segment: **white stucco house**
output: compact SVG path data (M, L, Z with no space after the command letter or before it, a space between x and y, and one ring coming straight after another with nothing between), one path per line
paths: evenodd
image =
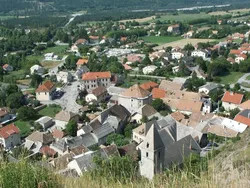
M14 125L15 124L11 124L0 128L0 143L5 149L9 149L20 144L21 144L20 133L20 132L19 128Z
M40 101L49 101L53 99L54 95L54 94L56 90L55 84L48 80L49 81L47 81L39 86L36 90L36 99Z
M85 100L88 103L93 102L98 103L104 101L108 95L107 89L105 87L101 86L98 87L94 89L86 95Z
M53 52L51 53L47 53L43 56L45 57L45 61L50 61L59 59L58 58L57 54L56 56Z
M206 59L208 54L207 51L203 50L196 50L192 52L191 55L193 57L203 57L201 58Z
M183 56L184 58L184 53L180 52L172 52L172 59L177 59L178 60L182 58Z
M219 85L214 83L208 83L200 87L199 88L198 92L201 93L203 93L207 95L211 92L219 88Z
M151 104L152 102L152 94L148 91L143 89L137 84L135 84L135 85L126 90L120 94L119 93L118 100L118 104L119 104L125 107L128 111L132 113L135 112L141 107L146 104Z
M222 101L222 105L225 109L227 111L232 110L239 107L239 106L242 102L244 95L242 94L235 93L228 91L226 91L223 96L221 100Z
M35 65L30 68L30 73L31 75L35 73L39 75L43 75L45 71L46 70L42 67L38 65Z
M151 65L147 66L142 69L144 75L145 74L149 74L154 72L157 68L158 67L154 65Z
M82 75L82 88L87 90L88 92L100 86L107 87L111 85L111 73L109 72L88 72Z
M61 71L57 73L56 76L58 82L67 83L72 81L73 79L73 77L71 73L67 71Z

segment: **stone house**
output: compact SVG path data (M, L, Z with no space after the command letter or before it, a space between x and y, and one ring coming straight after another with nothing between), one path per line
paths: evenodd
M35 123L37 123L42 126L43 130L46 130L54 124L53 119L52 118L47 116L44 116L35 121Z
M63 71L61 71L57 73L56 76L58 82L67 83L72 81L73 79L73 77L71 73L69 72Z
M99 103L103 101L107 98L108 94L107 89L105 87L101 86L98 87L89 92L90 93L86 95L85 100L88 103L92 102L97 103Z

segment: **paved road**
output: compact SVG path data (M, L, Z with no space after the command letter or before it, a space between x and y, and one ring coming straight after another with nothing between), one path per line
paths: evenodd
M60 99L56 99L52 101L44 102L42 103L45 104L56 104L61 106L63 110L72 112L77 113L79 112L79 109L83 106L78 105L76 102L76 101L78 94L78 87L76 86L80 85L80 82L78 81L74 81L76 82L72 82L72 85L66 85L64 89L64 94Z
M58 68L62 66L63 66L64 62L65 64L65 59L69 56L65 56L61 59L63 60L59 60L63 62L59 64L53 68L49 69L48 73L50 74L54 74L58 72Z
M237 82L237 83L242 84L244 82L248 83L249 84L250 84L250 80L245 79L250 75L250 73L247 73L243 75ZM250 92L250 88L248 88L241 86L241 89L243 89L249 92ZM234 84L231 85L229 86L232 87L232 85L234 86Z

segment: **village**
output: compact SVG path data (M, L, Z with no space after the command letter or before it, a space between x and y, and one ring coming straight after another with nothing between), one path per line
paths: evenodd
M150 179L174 165L181 165L186 157L195 154L202 158L207 156L209 152L218 150L229 141L234 142L241 138L238 136L250 127L250 40L250 23L243 21L238 23L228 20L219 19L214 23L218 26L232 24L243 24L244 32L232 32L221 40L210 40L213 36L221 34L223 29L216 30L212 28L201 30L193 28L184 32L181 23L169 25L165 31L170 35L181 37L186 42L179 45L168 43L161 45L153 45L141 38L132 38L145 30L148 35L161 36L164 28L156 30L156 24L152 23L145 26L133 26L133 22L111 25L121 32L119 37L95 35L102 27L94 26L85 28L87 32L86 37L78 38L71 44L64 44L60 41L55 42L56 46L64 46L65 51L59 53L47 51L38 57L43 60L32 65L22 80L30 80L30 85L17 84L4 82L1 86L10 98L6 99L6 106L0 108L0 141L2 148L10 159L16 161L24 150L25 158L30 158L37 162L43 162L51 169L62 175L77 177L95 168L94 157L99 156L106 160L113 156L130 156L134 161L138 162L140 175ZM4 64L2 68L6 75L10 74L16 68L9 64ZM194 42L205 31L209 35L207 40ZM136 34L126 35L132 28L138 29ZM40 47L48 44L38 43ZM47 66L52 62L56 66Z

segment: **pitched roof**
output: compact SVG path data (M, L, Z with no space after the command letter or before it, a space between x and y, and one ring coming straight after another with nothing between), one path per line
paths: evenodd
M41 148L39 152L43 154L44 155L52 156L56 155L57 152L48 146L45 146Z
M250 109L250 100L248 100L239 105L240 108L245 109Z
M124 69L127 70L132 70L132 67L126 64L123 64Z
M199 101L190 100L182 99L181 100L180 99L176 108L181 111L185 111L196 112L202 111L201 110L203 103Z
M53 137L59 139L63 138L65 135L66 134L62 131L57 129L54 129L52 133Z
M145 116L149 117L157 113L157 111L150 105L146 104L144 105L137 110L137 113L142 114L140 115Z
M85 40L87 39L79 39L74 43L78 45L79 44L83 44L89 41Z
M0 108L0 117L4 116L8 114L9 114L9 112L7 108L5 106L4 108Z
M109 111L109 115L115 116L116 117L123 121L131 115L129 111L123 106L121 105L116 104L114 105L108 109Z
M64 111L59 111L61 112L57 113L54 119L57 120L64 121L68 122L69 121L73 118L79 114L76 114L72 112Z
M235 104L241 104L242 100L244 96L243 94L234 93L232 92L226 91L224 94L223 98L222 96L222 101L225 102L227 102Z
M99 151L104 158L107 158L113 156L120 156L120 153L119 153L116 145L111 145L102 147L101 148Z
M154 151L163 147L165 147L163 142L157 129L155 125L155 123L153 123L147 133L144 141L142 142L141 147L149 150Z
M152 93L151 91L153 98L153 99L160 98L164 98L166 95L166 91L158 88L153 88Z
M122 93L121 94L121 95L126 97L141 98L145 98L151 95L152 94L148 91L143 89L137 84L134 85L126 90Z
M6 126L5 126L1 128L0 129L0 137L4 138L5 139L9 137L10 135L14 134L18 134L20 132L19 128L14 125L15 124L11 124Z
M44 133L37 131L35 132L34 132L25 139L31 141L36 142L40 142L45 145L52 143L53 139L54 141L52 134L48 133Z
M53 82L52 84L52 82L48 80L49 81L47 81L44 83L40 85L39 86L36 90L36 92L48 92L55 86Z
M5 64L1 67L4 69L7 69L9 65L10 64Z
M242 111L235 116L234 120L236 121L247 125L250 126L250 110L248 109L246 109Z
M239 55L241 54L241 50L233 49L231 51L230 49L230 54Z
M199 87L199 89L204 88L209 89L207 90L211 91L219 87L219 85L214 83L208 83L204 85Z
M109 72L89 72L82 75L82 80L93 80L107 78L111 78L111 73Z
M99 96L106 92L107 92L106 88L102 86L100 86L96 88L91 91L92 94L98 97Z
M138 151L136 149L136 145L135 143L131 143L129 144L128 144L119 148L118 149L119 152L121 156L123 156L127 155L131 157L133 157L131 158L137 161L138 159Z
M145 90L150 90L154 88L157 88L159 85L157 83L150 81L145 83L144 83L140 85L141 88Z
M108 135L114 132L114 129L110 126L111 125L107 122L105 123L99 128L95 130L93 130L93 132L98 139L100 139L107 136Z
M184 119L185 119L185 117L181 112L177 111L171 114L171 115L173 118L174 119L179 122Z
M88 63L88 59L79 59L76 64L77 65L83 65Z
M170 90L181 90L183 86L182 85L182 84L175 83L167 80L162 80L159 86L159 88L167 91Z

